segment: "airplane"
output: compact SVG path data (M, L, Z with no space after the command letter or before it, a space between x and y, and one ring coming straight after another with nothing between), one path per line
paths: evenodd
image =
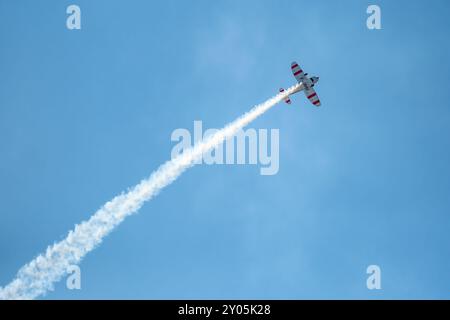
M302 91L304 92L305 96L309 99L311 103L317 107L321 105L319 98L313 88L320 78L315 76L311 77L308 77L308 73L304 73L297 63L294 61L291 65L291 69L293 74L297 81L300 85L292 94ZM291 101L289 95L284 99L287 104L291 104ZM280 87L279 92L283 92L286 90Z

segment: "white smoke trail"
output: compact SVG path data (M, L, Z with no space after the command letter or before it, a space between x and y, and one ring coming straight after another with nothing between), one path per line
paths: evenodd
M136 212L143 204L154 196L163 188L171 183L184 171L195 164L196 160L202 157L203 153L210 151L227 139L233 136L242 128L264 113L294 91L301 84L296 84L282 93L253 108L249 111L214 134L205 139L191 148L186 150L180 155L168 161L162 165L147 178L132 188L126 193L122 193L103 205L90 219L75 226L69 233L65 239L48 247L45 253L40 255L20 269L15 279L5 287L0 289L0 299L33 299L53 289L53 284L65 275L69 266L80 263L83 257L101 243L104 237L108 234L128 216Z

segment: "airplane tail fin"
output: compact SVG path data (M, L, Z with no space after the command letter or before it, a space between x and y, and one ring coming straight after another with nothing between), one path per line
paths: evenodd
M288 96L284 99L285 103L290 104L291 104L291 101L289 96ZM285 91L284 88L280 88L279 91L279 92L283 92Z

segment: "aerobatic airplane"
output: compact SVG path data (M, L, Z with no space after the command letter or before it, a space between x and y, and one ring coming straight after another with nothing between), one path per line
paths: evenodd
M303 71L296 62L292 62L291 67L293 74L297 81L300 85L292 94L302 91L304 92L306 97L310 100L311 103L318 107L321 105L319 98L313 88L318 81L319 77L312 76L314 77L308 77L308 73L304 73ZM292 104L289 96L284 99L287 104ZM279 91L284 92L284 88L280 88Z

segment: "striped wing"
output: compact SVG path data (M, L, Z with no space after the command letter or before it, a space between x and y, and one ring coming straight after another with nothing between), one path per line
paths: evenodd
M314 89L312 88L308 89L305 89L304 92L306 96L310 101L313 104L318 107L321 105L319 98L316 93Z
M296 62L292 62L291 67L292 72L294 76L298 82L299 83L303 81L303 79L305 76L303 71Z

